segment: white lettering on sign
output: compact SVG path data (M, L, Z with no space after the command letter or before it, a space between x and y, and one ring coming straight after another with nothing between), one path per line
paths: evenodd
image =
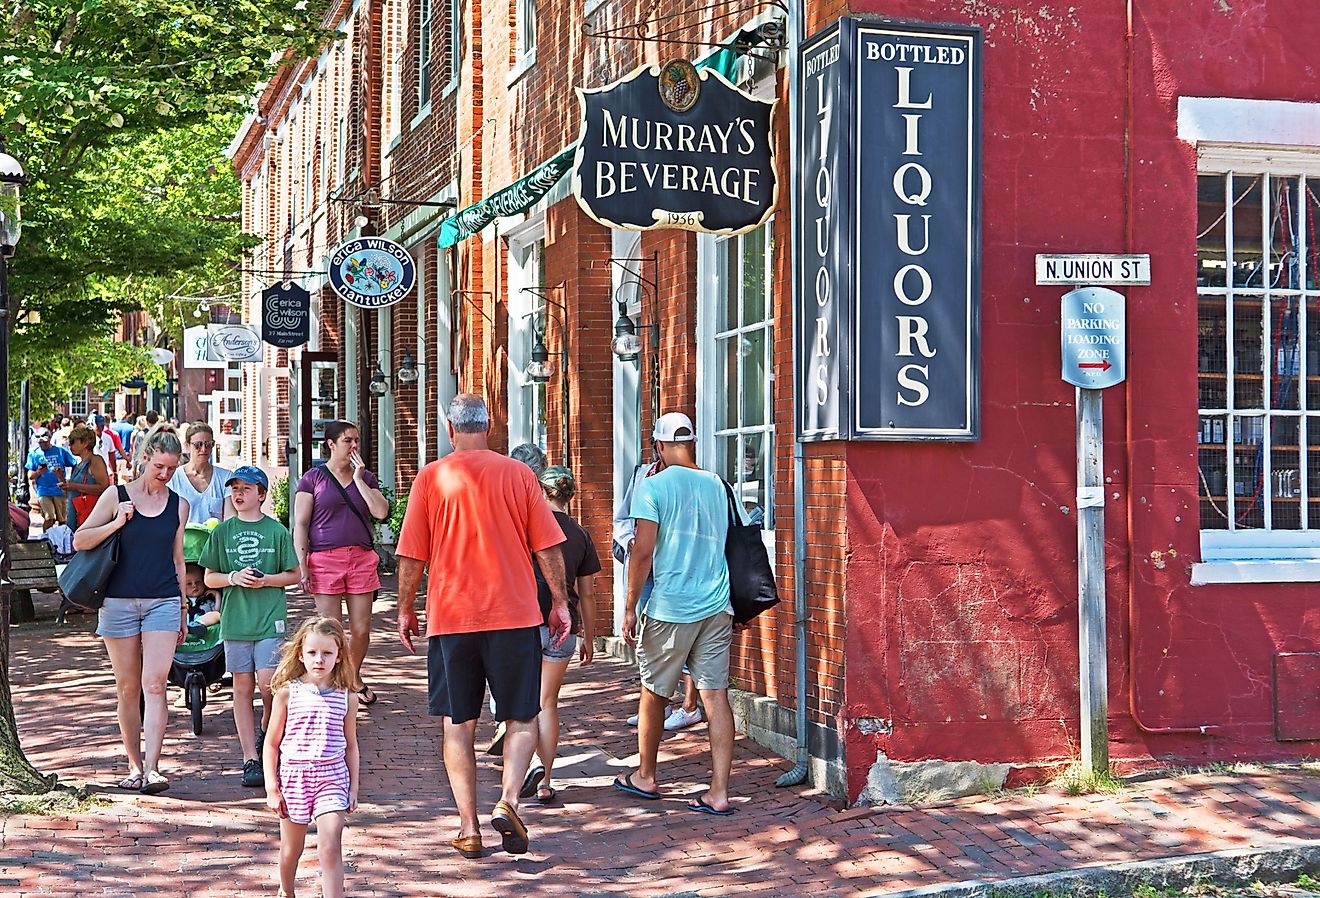
M820 54L807 65L810 72L813 68L812 62L820 61L814 68L817 81L817 105L816 112L820 151L814 183L814 197L816 209L812 211L818 265L814 280L814 294L819 313L816 319L816 337L813 343L811 365L814 400L819 408L827 405L830 397L829 360L833 352L830 342L829 323L834 317L831 301L833 289L829 264L832 212L833 186L827 156L829 136L832 132L833 105L826 90L824 69L838 59L840 46L836 44L824 53Z

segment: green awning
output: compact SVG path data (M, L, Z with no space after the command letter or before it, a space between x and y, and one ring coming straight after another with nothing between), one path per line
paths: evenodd
M442 222L437 242L439 248L445 249L477 234L497 218L518 214L530 208L551 190L572 167L577 146L575 142L524 177L483 200L459 210ZM738 55L734 47L740 41L747 42L754 33L750 28L736 34L717 50L694 64L698 68L710 68L730 81L734 80Z

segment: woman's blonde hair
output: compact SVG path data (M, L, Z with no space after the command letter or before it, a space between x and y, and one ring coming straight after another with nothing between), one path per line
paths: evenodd
M338 649L338 656L330 677L332 686L352 692L361 691L361 683L348 656L348 645L346 633L341 623L333 618L315 617L304 622L283 649L280 660L271 680L271 691L278 690L282 686L305 675L307 671L300 656L308 636L317 635L333 639Z
M173 426L165 422L160 422L150 429L142 441L142 455L144 459L159 452L177 455L182 454L182 445L177 432Z

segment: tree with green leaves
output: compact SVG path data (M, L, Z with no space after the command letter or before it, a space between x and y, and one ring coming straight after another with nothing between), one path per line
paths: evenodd
M85 382L105 389L137 374L156 379L163 375L145 351L115 340L116 322L124 312L145 308L170 332L179 331L197 296L224 296L237 290L239 279L233 268L245 243L239 228L240 190L223 156L224 146L259 85L279 67L316 52L331 36L322 29L327 0L15 0L0 10L0 131L32 177L23 197L24 236L11 266L11 383L28 378L38 415ZM19 746L8 682L8 646L0 643L0 792L41 792L55 784L30 767Z

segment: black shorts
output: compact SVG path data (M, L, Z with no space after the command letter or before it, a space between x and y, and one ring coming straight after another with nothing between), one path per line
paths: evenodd
M487 683L495 704L495 720L531 721L540 711L541 642L538 627L523 628L434 636L428 637L428 711L430 716L448 717L456 724L480 718Z

